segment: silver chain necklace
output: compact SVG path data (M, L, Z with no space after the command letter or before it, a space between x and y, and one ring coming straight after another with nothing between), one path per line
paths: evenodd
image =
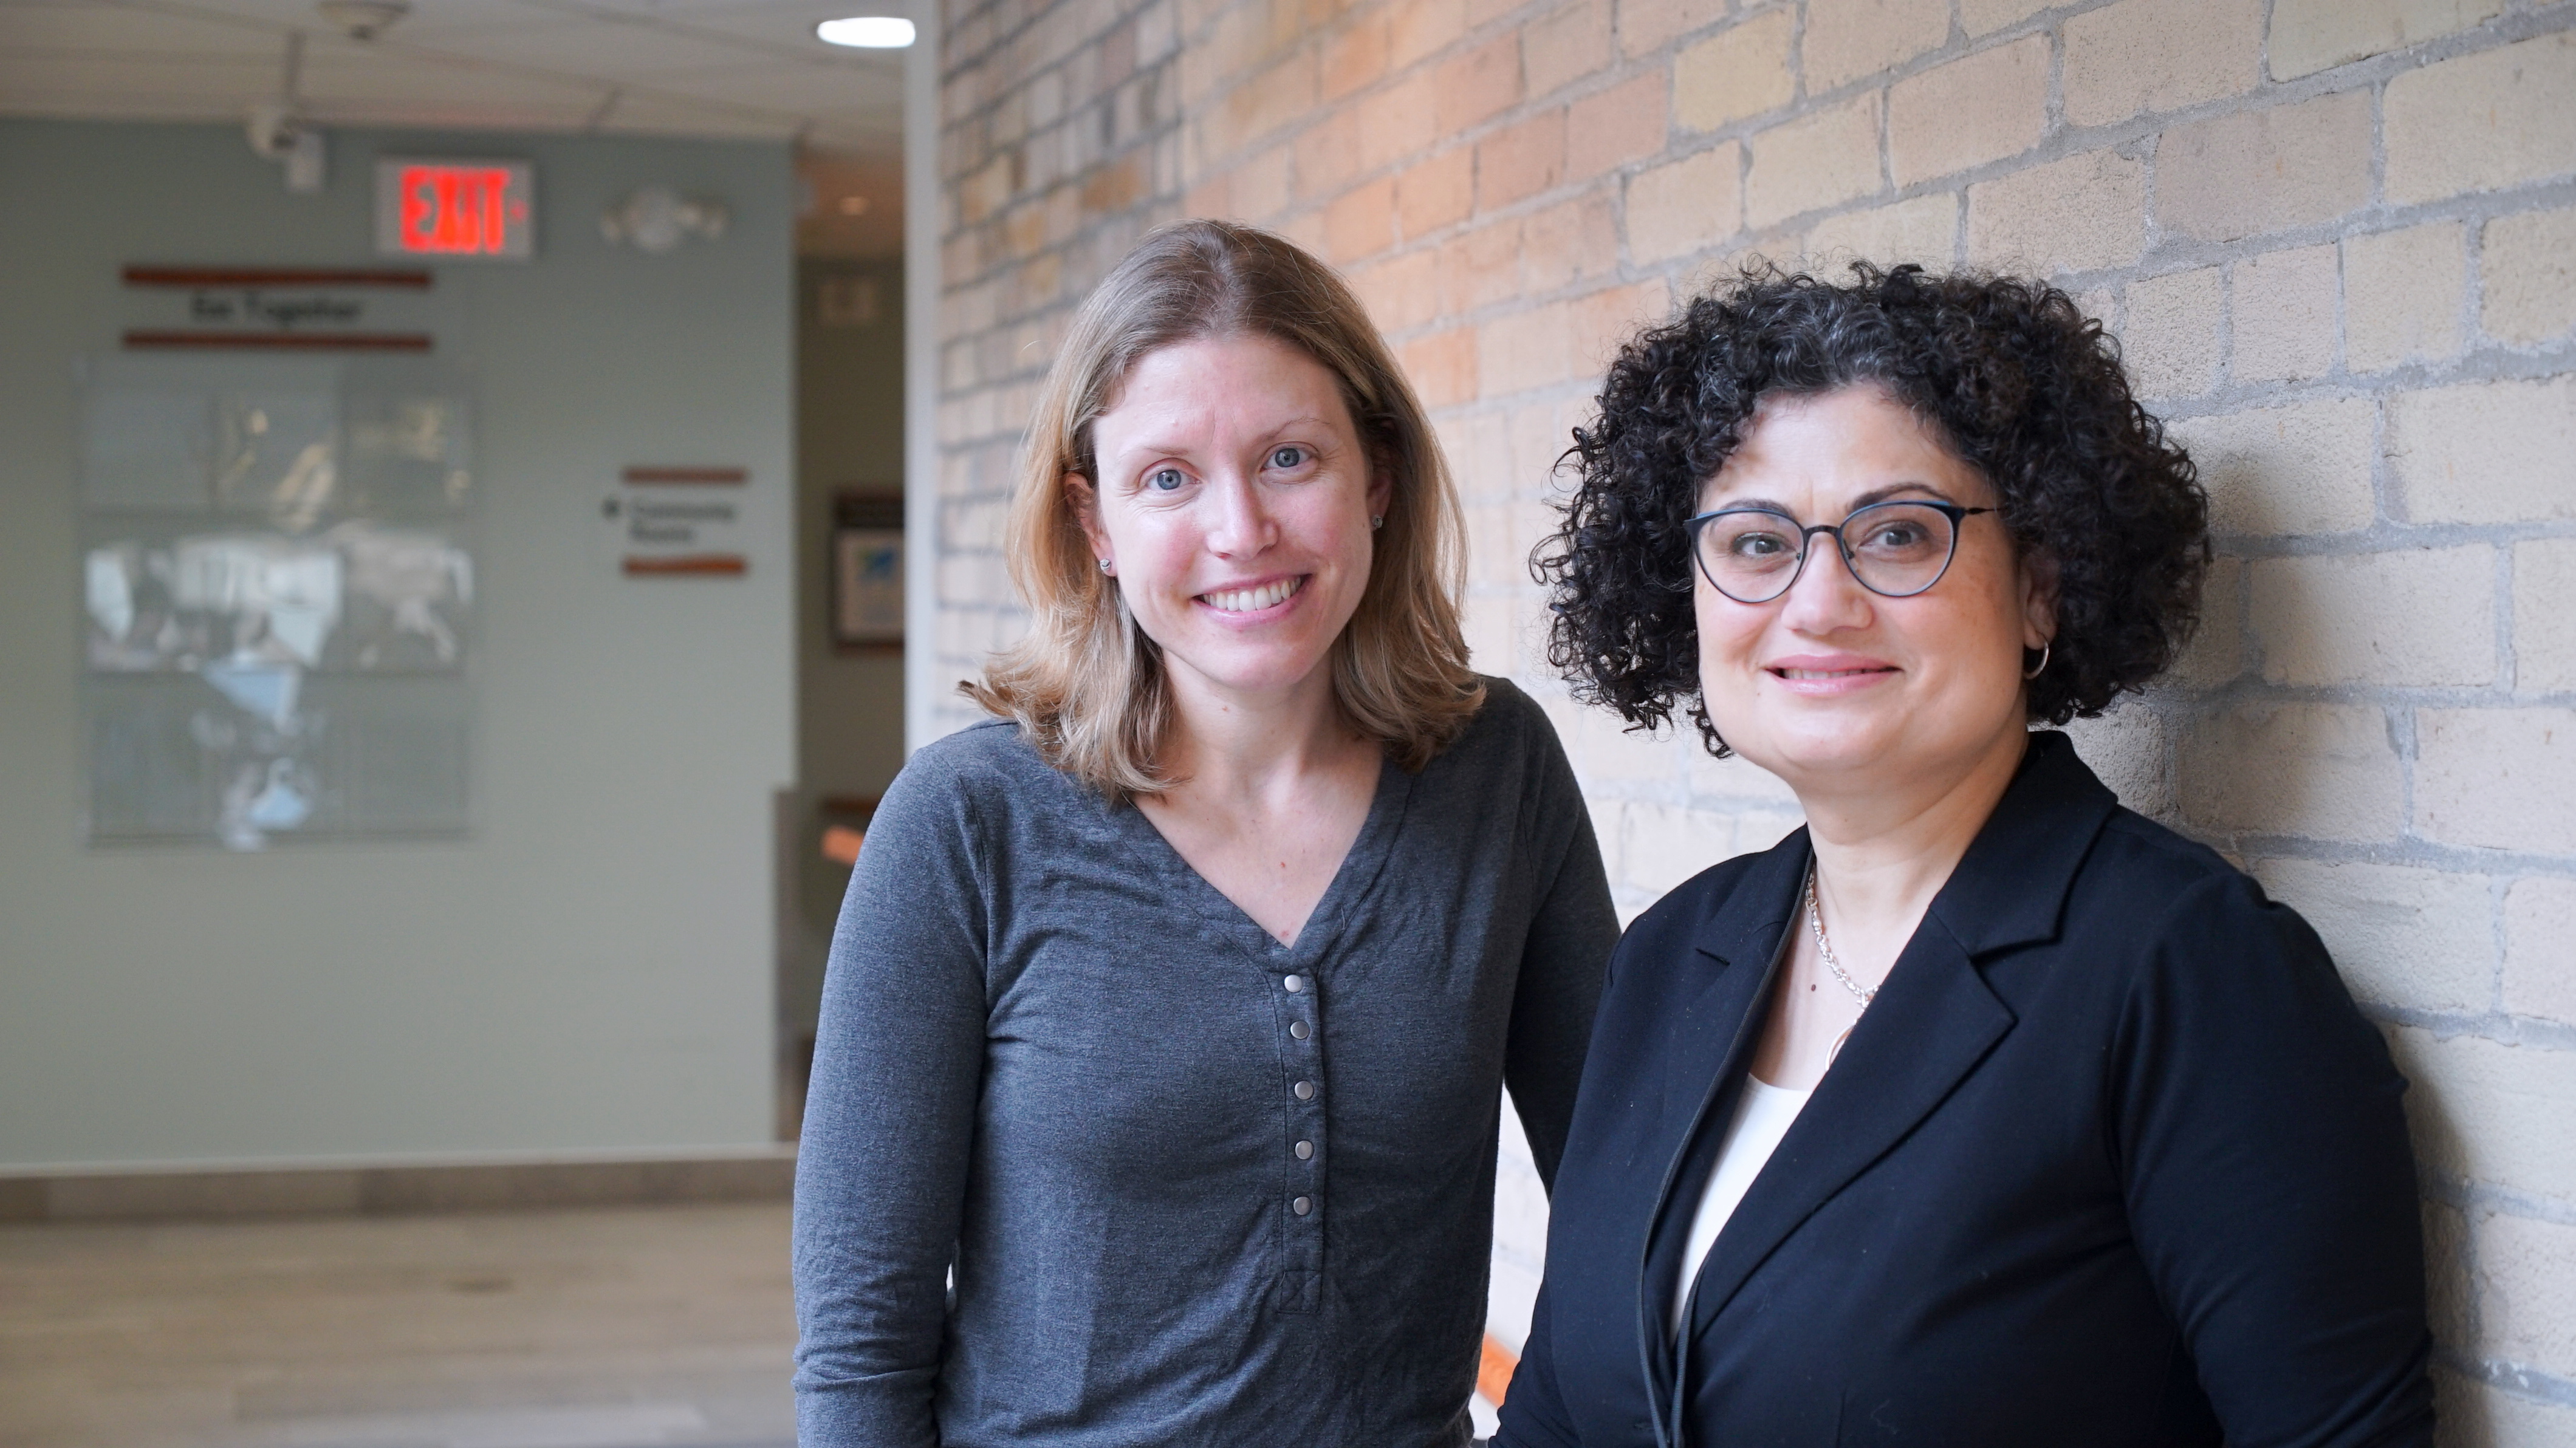
M1805 890L1807 919L1821 958L1834 976L1858 1002L1863 1012L1870 1006L1876 993L1875 989L1865 989L1847 972L1835 955L1822 925L1818 901L1815 869L1811 866Z

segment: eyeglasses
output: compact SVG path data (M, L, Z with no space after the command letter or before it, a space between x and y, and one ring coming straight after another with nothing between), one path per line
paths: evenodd
M1838 525L1803 526L1787 513L1768 507L1726 508L1688 518L1700 571L1723 596L1747 604L1767 603L1788 591L1804 571L1813 535L1831 535L1854 578L1871 592L1895 599L1924 593L1941 579L1954 556L1961 519L1996 511L1917 499L1875 503L1855 510Z

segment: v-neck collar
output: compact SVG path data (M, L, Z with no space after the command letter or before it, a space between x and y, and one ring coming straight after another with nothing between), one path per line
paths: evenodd
M1408 807L1415 776L1382 755L1375 790L1363 825L1292 943L1281 943L1190 864L1132 800L1113 811L1137 855L1165 881L1173 903L1193 909L1216 934L1234 942L1267 971L1307 969L1342 932L1352 903L1366 894L1383 868Z

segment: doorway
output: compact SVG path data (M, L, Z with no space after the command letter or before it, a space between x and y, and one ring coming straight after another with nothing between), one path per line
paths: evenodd
M808 150L800 156L796 330L797 783L780 804L781 917L778 938L779 1137L792 1141L799 1131L831 932L868 819L904 758L902 573L904 368L902 167L899 157Z

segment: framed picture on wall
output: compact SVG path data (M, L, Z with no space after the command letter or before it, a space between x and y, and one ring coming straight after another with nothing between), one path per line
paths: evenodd
M853 650L899 649L904 641L903 501L900 495L845 490L835 496L830 565L831 636L836 647Z

